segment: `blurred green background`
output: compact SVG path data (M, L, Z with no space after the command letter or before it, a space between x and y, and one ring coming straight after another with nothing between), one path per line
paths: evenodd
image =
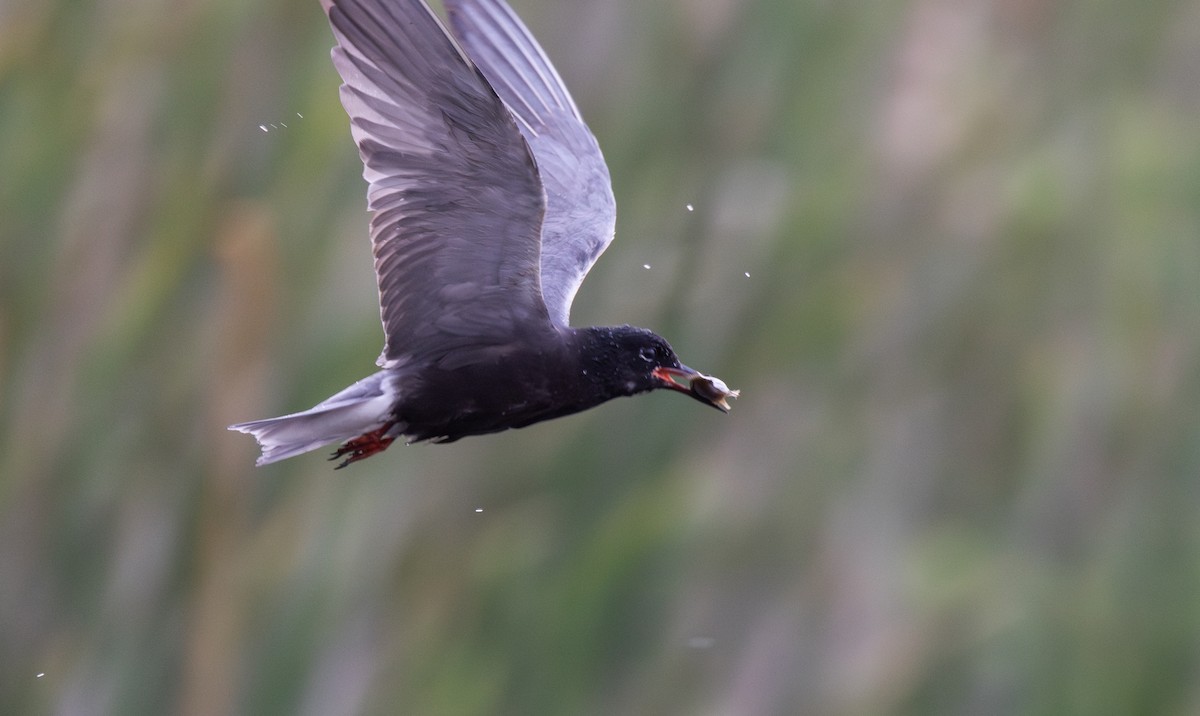
M0 713L160 715L543 714L1200 714L1200 4L1194 0L915 0L837 3L820 0L522 0L514 3L556 63L605 149L619 202L617 238L577 298L574 322L643 324L667 336L686 362L744 391L729 417L667 393L614 402L580 416L445 446L400 447L335 474L319 452L256 470L254 442L225 425L306 408L373 370L381 339L366 231L365 191L328 55L332 39L317 1L8 0L0 11Z

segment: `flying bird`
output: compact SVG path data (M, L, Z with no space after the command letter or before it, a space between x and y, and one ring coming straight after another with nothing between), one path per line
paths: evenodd
M646 329L629 326L571 328L568 318L572 301L587 272L614 237L615 206L609 173L596 141L547 56L511 9L501 0L445 0L451 32L422 0L321 0L337 41L331 59L343 82L339 91L364 166L374 259L385 340L378 371L304 412L229 426L255 437L262 449L257 465L276 462L333 443L342 443L333 454L340 468L386 449L394 440L443 442L520 427L588 409L613 398L660 389L677 390L726 413L737 391L682 364L666 340Z

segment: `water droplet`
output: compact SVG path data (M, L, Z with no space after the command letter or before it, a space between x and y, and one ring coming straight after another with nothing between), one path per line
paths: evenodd
M694 209L693 205L689 203L689 204L686 205L686 209L690 212L694 211Z
M649 270L651 269L651 265L649 264L643 264L643 268L647 270Z
M45 676L45 672L41 672L36 675L36 678L42 678Z
M303 115L301 113L297 112L296 111L296 116L299 118L303 119Z
M748 272L744 272L744 276L748 278L750 277L750 273Z
M475 508L475 512L478 513L479 513L483 512L483 508Z
M266 125L261 125L260 123L259 127L263 132L267 132L269 131Z

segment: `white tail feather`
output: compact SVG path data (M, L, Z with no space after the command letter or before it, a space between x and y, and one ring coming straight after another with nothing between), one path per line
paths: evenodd
M354 384L306 411L273 418L251 421L232 425L228 428L252 435L262 448L262 454L256 461L256 465L262 466L313 450L327 444L343 442L380 428L393 419L391 413L398 396L395 374L388 371L380 371Z

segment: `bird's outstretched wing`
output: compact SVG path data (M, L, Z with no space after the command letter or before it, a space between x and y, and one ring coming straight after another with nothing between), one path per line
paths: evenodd
M539 279L541 228L546 203L537 165L513 117L474 65L466 58L422 0L322 0L337 41L332 60L343 81L341 95L364 166L374 254L386 343L379 362L385 367L416 358L454 362L474 350L503 345L531 326L550 327Z
M502 0L445 0L452 32L517 119L520 130L532 148L546 192L547 206L542 231L541 262L541 288L551 319L563 327L568 324L570 307L577 290L592 265L612 241L615 221L615 206L609 173L597 142L583 120L563 82L536 41L515 14Z

